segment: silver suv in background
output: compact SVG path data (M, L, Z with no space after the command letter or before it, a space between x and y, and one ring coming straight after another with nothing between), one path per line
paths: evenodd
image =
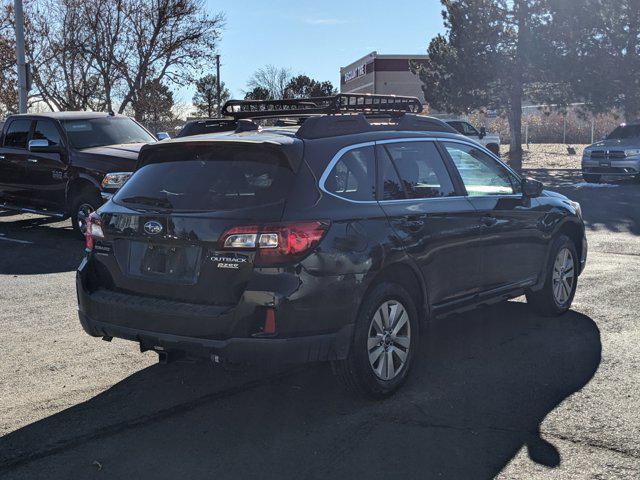
M615 180L631 177L640 180L640 120L627 124L622 124L601 141L595 143L584 150L582 161L582 172L584 180L591 183L595 183L605 180Z

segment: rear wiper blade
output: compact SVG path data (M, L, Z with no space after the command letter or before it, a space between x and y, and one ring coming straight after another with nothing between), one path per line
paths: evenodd
M154 197L140 196L133 196L120 200L124 203L132 203L146 205L161 207L172 207L173 205L167 199L163 199Z

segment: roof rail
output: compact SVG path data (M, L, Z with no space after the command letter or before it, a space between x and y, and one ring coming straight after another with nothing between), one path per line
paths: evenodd
M354 113L400 115L407 113L420 113L424 107L416 97L409 97L390 95L358 94L343 94L331 96L300 99L265 100L231 100L225 103L222 109L222 114L235 119L277 118L337 114L349 114Z

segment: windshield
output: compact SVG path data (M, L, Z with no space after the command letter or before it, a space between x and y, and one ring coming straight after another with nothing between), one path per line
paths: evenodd
M636 138L640 137L640 125L624 125L616 128L606 139L621 139Z
M154 142L157 140L137 123L128 117L113 117L108 117L79 120L71 120L63 121L62 124L67 134L70 143L73 148L82 149L111 145L138 143L147 143Z
M240 147L202 148L192 148L180 145L180 150L172 150L162 158L156 158L156 163L149 163L140 168L118 192L114 198L114 202L129 206L135 205L156 207L177 211L203 211L240 209L276 203L284 200L292 184L293 174L286 158L283 154L265 148L245 146Z

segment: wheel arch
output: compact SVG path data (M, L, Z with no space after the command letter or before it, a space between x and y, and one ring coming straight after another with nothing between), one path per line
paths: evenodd
M70 211L74 197L80 192L86 189L95 189L99 193L101 188L98 182L90 176L86 176L82 174L74 178L69 181L66 188L66 202L67 210Z
M577 254L580 256L582 253L584 237L584 228L579 222L575 221L567 220L559 226L554 236L554 238L560 235L565 235L572 240L575 246Z
M368 295L376 286L384 282L396 283L402 286L416 301L416 306L419 316L423 321L430 318L430 312L428 298L428 293L425 282L422 275L416 267L405 261L399 261L387 265L377 272L371 279L360 301L359 310Z

